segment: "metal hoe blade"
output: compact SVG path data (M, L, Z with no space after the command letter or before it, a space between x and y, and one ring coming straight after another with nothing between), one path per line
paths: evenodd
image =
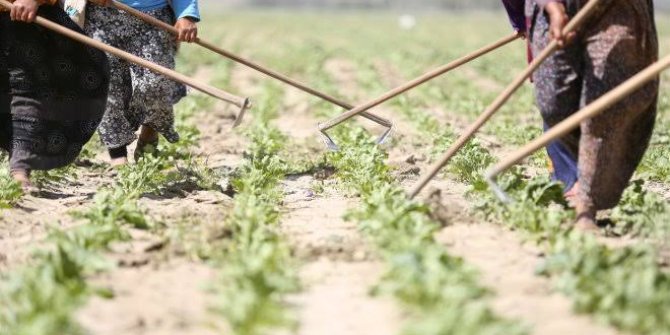
M232 126L232 128L236 128L241 124L248 109L252 108L252 104L249 98L246 98L243 103L240 109Z
M378 123L382 124L379 118L366 112L367 111L388 101L453 70L505 45L522 37L523 36L515 33L502 39L451 62L387 92L382 95L354 108L349 108L348 111L333 118L324 123L319 125L319 129L322 133L338 125L359 114ZM385 141L391 132L387 130L377 142ZM392 129L392 124L388 126Z
M318 128L323 141L326 146L328 150L335 152L340 150L340 148L331 137L324 128L323 124L319 123ZM391 122L389 122L388 126L384 132L379 136L375 142L377 145L381 145L385 143L392 135L395 129L395 125Z
M511 197L503 190L497 182L495 176L490 175L486 175L485 179L492 191L501 202L507 204L511 203L513 201Z

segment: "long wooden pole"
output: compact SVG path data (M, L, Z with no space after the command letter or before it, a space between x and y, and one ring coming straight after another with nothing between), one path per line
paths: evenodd
M409 197L414 198L439 172L450 160L475 134L509 99L523 84L541 64L555 52L559 47L558 42L553 40L531 63L485 110L477 119L454 143L436 163L424 174L413 188L409 191ZM584 23L588 17L599 4L601 0L590 0L567 25L562 32L566 35L574 31Z
M578 127L586 120L593 118L602 113L610 107L632 94L651 81L657 79L660 73L670 68L670 56L666 56L631 78L571 116L561 122L536 139L511 154L502 161L489 170L486 174L487 180L494 180L500 174L530 155L544 147L553 141L559 139Z
M249 100L226 92L212 86L202 83L182 74L131 54L98 41L80 33L39 16L35 20L36 24L94 48L101 50L132 63L149 69L157 73L165 76L171 79L189 86L214 97L230 103L244 109L249 107ZM9 2L5 0L0 0L0 6L11 11L13 5Z
M325 93L310 87L296 80L272 70L218 47L213 44L198 37L194 43L220 55L276 79L302 91L334 104L347 110L352 109L354 106ZM117 1L113 0L111 3L113 7L126 12L138 18L147 23L160 28L174 35L178 35L178 30L174 27L158 19ZM393 123L386 119L370 113L360 114L366 118L388 128L392 127Z
M491 44L453 61L441 67L427 73L380 96L350 110L324 123L319 125L319 129L323 132L328 130L336 126L341 123L346 121L358 114L362 113L417 87L442 75L474 60L515 40L519 39L522 35L515 33Z

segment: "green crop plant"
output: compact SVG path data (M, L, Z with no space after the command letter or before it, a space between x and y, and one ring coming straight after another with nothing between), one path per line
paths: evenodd
M56 169L43 171L34 171L31 176L31 179L34 185L40 188L44 187L51 184L60 184L66 181L72 180L76 179L76 168L72 165L68 165L68 166Z
M612 230L616 235L627 235L636 237L649 238L659 241L666 241L670 235L670 205L658 195L645 189L643 180L635 180L632 184L624 193L621 202L611 213L611 218L614 223Z
M124 192L130 196L138 196L147 193L158 193L164 185L170 180L171 176L163 170L167 163L163 158L150 155L146 155L135 164L121 167L118 171L117 185Z
M486 302L489 292L478 284L478 275L460 259L449 255L443 246L435 240L434 235L442 226L428 217L428 207L408 200L405 193L391 176L389 167L383 164L386 154L371 142L368 135L359 128L339 128L338 140L344 144L341 152L330 154L328 159L337 170L338 180L348 189L353 190L361 196L363 203L360 209L352 211L347 217L360 223L360 228L376 246L387 267L385 275L373 292L391 294L405 305L410 318L402 334L525 334L524 328L518 323L500 318L491 311Z
M126 224L138 229L148 229L150 226L145 214L136 204L137 199L129 195L121 189L118 188L114 189L104 189L98 192L93 199L93 205L85 211L73 212L74 218L86 219L92 224L113 226L120 224Z
M670 330L666 315L670 301L668 290L668 276L659 263L659 251L667 247L667 224L670 208L664 200L644 189L642 183L636 182L626 191L620 205L612 211L610 232L646 238L648 242L630 247L610 248L589 237L571 229L570 221L574 219L574 212L566 207L561 184L553 183L546 174L529 178L521 167L499 178L500 184L515 199L512 203L502 204L492 194L480 176L484 168L494 161L489 152L474 141L467 145L450 163L447 171L471 185L469 196L475 201L474 210L491 221L500 223L521 232L547 249L547 260L537 273L551 277L559 290L572 297L577 311L595 315L600 319L623 330L644 334L667 334ZM451 129L436 127L422 115L411 113L411 104L399 103L398 110L429 138L433 137L434 150L430 156L440 153L453 142L455 135ZM506 143L522 144L541 132L535 126L524 132L512 131L506 116L503 126L494 127L494 134ZM653 147L646 159L647 164L642 166L643 175L658 180L664 180L663 169L655 167L663 163L662 145ZM531 110L528 106L515 100L503 112L519 115L515 110ZM395 208L407 210L398 204L392 203L379 209L389 218ZM400 295L423 301L429 301L416 290ZM530 164L541 167L546 156L542 153L533 157ZM388 245L403 245L403 237L393 236ZM378 196L374 202L390 201L390 196ZM396 290L424 285L390 286ZM402 262L416 262L417 256L408 257ZM655 145L662 143L663 137L656 136ZM375 238L383 238L383 233L375 232ZM380 223L373 222L366 225L381 227ZM402 231L406 235L418 235L414 232ZM392 220L393 226L400 220ZM380 187L367 187L374 189L384 189ZM404 275L411 276L405 269ZM531 101L528 95L524 99Z
M0 208L9 208L17 204L23 195L23 192L19 183L14 180L10 175L9 171L3 168L0 172ZM6 159L1 163L6 164Z
M214 259L220 262L222 267L220 278L214 285L214 291L220 296L218 304L212 309L225 317L234 334L245 335L265 334L269 329L278 328L294 329L297 325L291 309L287 307L285 296L300 289L291 249L278 230L280 216L278 208L283 198L279 183L284 177L287 165L279 155L285 142L283 135L275 128L269 125L269 121L276 115L276 110L282 91L275 86L267 86L265 99L260 101L254 115L254 123L247 133L251 141L245 164L241 167L232 183L236 193L233 209L226 221L232 238Z
M670 320L666 317L670 306L670 274L659 267L657 251L652 247L644 244L622 248L609 248L597 242L595 238L577 233L567 233L550 248L550 255L539 273L555 277L557 288L573 298L575 307L578 312L594 314L600 319L621 329L641 334L667 334L670 330Z
M653 241L664 241L667 237L667 217L670 213L670 206L642 189L641 183L635 182L625 195L621 205L612 211L613 229L625 233L651 237L655 237L652 242L617 248L612 248L602 244L593 237L573 230L569 223L575 215L566 209L562 199L562 189L546 177L536 177L530 180L517 180L504 186L516 201L509 204L498 203L492 196L484 194L473 195L486 205L482 207L491 220L503 223L528 235L546 247L548 258L538 273L552 277L558 289L573 298L577 312L593 314L602 320L620 329L641 334L667 334L670 330L666 312L670 306L670 275L659 265L658 244Z
M639 174L646 179L667 183L670 182L670 150L667 148L670 143L670 139L661 137L654 140L646 154L638 170Z
M28 264L7 274L0 275L0 299L3 303L3 307L0 311L0 335L20 335L85 334L73 318L74 311L85 303L87 297L94 293L109 298L113 293L103 289L92 287L85 282L87 277L99 272L111 269L114 265L101 254L111 243L128 240L130 236L125 230L126 224L139 229L147 227L147 221L140 210L130 204L122 190L100 192L96 197L94 205L88 211L73 213L74 218L82 219L85 223L66 230L52 229L42 248L36 250Z

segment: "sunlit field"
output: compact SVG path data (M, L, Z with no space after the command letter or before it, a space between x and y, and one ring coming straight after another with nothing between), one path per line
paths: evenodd
M531 83L521 88L415 201L404 194L439 156L527 64L526 42L519 39L371 111L395 122L393 138L379 147L373 141L384 129L358 117L330 131L342 150L330 153L324 146L316 125L345 111L195 45L181 45L177 70L253 101L254 105L240 127L232 130L236 108L193 91L176 107L180 144L161 144L156 153L119 170L109 169L104 147L94 138L74 166L36 175L40 196L24 196L4 169L0 178L0 335L147 334L268 334L341 335L401 334L410 335L621 334L670 335L670 235L670 73L663 76L657 127L647 155L619 207L601 214L604 236L585 235L570 228L575 214L561 199L561 185L551 182L546 154L540 151L501 177L501 184L515 201L504 205L491 193L482 175L490 165L541 134L541 119L534 105ZM512 34L504 13L477 12L426 14L400 20L401 13L241 11L205 8L199 37L357 106L432 69ZM670 52L670 23L664 15L658 19L662 56Z

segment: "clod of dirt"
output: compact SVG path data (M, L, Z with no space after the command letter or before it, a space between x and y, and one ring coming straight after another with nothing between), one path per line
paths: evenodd
M330 178L335 174L337 170L335 168L331 167L324 167L314 172L313 175L314 179L319 180L326 180Z
M236 193L229 178L222 178L217 184L221 189L222 193L232 198L234 197Z
M389 162L388 164L393 170L394 177L398 179L403 180L411 176L418 176L421 171L421 167L417 166L412 163L409 163L405 161L396 161L394 162Z
M427 159L426 155L422 154L411 154L405 158L404 161L409 164L414 165L418 163L419 162L425 162Z
M146 254L133 254L129 255L124 255L118 258L117 261L118 266L122 268L135 268L144 266L148 265L151 261L150 257Z
M369 252L360 248L361 241L357 239L348 239L341 236L332 235L315 241L311 241L307 243L294 245L294 250L295 256L300 259L307 261L313 261L322 259L326 259L332 261L363 262L369 259Z
M231 238L233 235L233 231L231 227L223 226L216 226L211 229L208 234L207 241L210 243L221 240Z
M429 195L425 202L429 206L430 210L429 215L433 220L440 222L442 227L446 227L450 225L453 218L462 212L462 208L457 208L456 205L449 206L443 200L441 189L433 188L429 190Z
M149 253L158 251L163 249L166 245L166 241L162 240L158 240L147 244L144 249L144 253L145 252Z

